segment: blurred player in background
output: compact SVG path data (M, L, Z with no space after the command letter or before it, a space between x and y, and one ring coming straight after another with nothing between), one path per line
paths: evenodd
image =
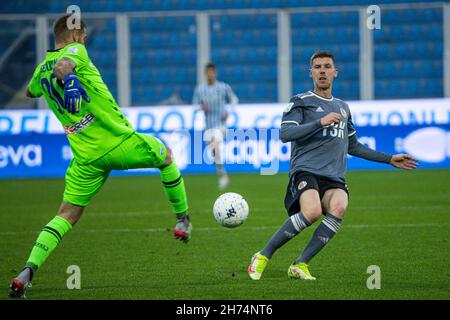
M254 280L259 280L269 261L276 250L324 215L323 219L316 229L311 239L299 256L288 268L288 277L306 280L316 280L309 272L308 263L332 238L339 229L348 205L348 189L345 183L347 154L373 161L389 164L397 168L406 169L416 169L417 160L405 154L391 155L376 151L358 142L349 107L345 102L332 96L332 83L337 74L333 54L323 51L312 55L310 62L310 76L314 83L314 90L294 96L290 101L283 114L280 132L280 137L283 142L291 142L291 161L288 185L285 200L285 207L290 216L263 249L254 255L248 268L248 274Z
M204 138L212 149L216 166L217 174L220 176L218 185L220 190L224 189L229 185L230 181L222 162L220 151L220 145L225 134L228 113L225 107L226 103L232 106L238 104L238 99L229 85L223 82L217 80L217 71L214 64L208 63L205 68L207 83L201 84L196 87L193 97L193 105L199 105L204 112L205 116L205 131Z
M136 168L159 168L163 188L178 222L173 231L175 238L186 242L190 239L191 227L188 211L188 204L183 179L171 155L171 150L155 137L137 133L124 116L97 69L92 63L84 46L86 35L85 23L80 20L80 29L70 29L67 21L73 17L65 14L54 23L55 49L47 52L45 60L37 67L27 89L27 97L35 97L44 96L48 104L65 129L74 157L66 171L63 201L56 216L43 228L36 241L24 268L17 277L12 280L10 288L10 297L17 298L24 297L26 290L30 285L34 275L55 248L81 217L84 209L106 181L111 170L124 170Z

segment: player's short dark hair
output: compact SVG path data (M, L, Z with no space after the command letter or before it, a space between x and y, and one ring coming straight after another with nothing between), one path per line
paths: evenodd
M205 70L212 69L216 70L216 68L215 64L214 64L210 62L211 63L207 63L205 67Z
M331 52L327 51L318 51L313 54L310 59L310 65L314 64L313 63L313 60L317 58L331 58L333 62L333 64L335 64L335 60L333 54Z
M80 33L85 31L86 26L83 20L80 20L80 28L78 29L69 29L68 22L67 24L68 20L72 15L73 14L65 14L56 20L53 26L53 30L56 42L57 41L61 41L69 38L70 34L73 32L78 32Z

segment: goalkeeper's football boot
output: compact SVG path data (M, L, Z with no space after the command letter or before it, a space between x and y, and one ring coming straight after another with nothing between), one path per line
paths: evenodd
M309 280L316 280L316 278L312 276L310 272L306 263L300 263L294 264L291 265L288 270L288 277L296 279Z
M270 260L259 252L257 252L257 253L253 255L250 265L248 267L247 271L251 279L255 280L259 280L261 277L269 261Z
M191 239L192 224L190 223L190 219L188 213L177 218L177 223L173 231L174 237L176 239L182 241L186 243Z
M26 295L26 291L30 286L31 288L31 278L32 280L33 270L27 267L22 270L22 271L18 276L11 281L10 286L10 290L9 297L12 298L26 298L25 293Z

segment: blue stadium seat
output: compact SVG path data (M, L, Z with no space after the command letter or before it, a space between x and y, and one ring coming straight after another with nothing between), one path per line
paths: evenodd
M338 1L332 0L305 0L301 1L295 0L242 0L238 1L226 0L159 0L152 1L140 0L117 0L113 1L105 0L96 0L92 1L84 0L79 1L67 0L50 0L49 4L41 1L41 6L37 6L38 8L49 9L50 12L61 12L69 5L75 3L81 5L83 12L124 11L135 11L188 10L227 9L258 8L275 8L298 7L331 6L354 5L356 4L361 6L373 4L373 1L367 0L353 1L355 0L342 0ZM20 4L19 0L14 2L6 2L2 8L2 12L23 12L24 8ZM376 4L407 2L423 2L423 0L379 0ZM427 21L427 16L429 13L425 12L423 21Z
M132 50L138 50L142 48L143 44L142 38L137 34L132 34L131 39L131 46Z
M255 67L248 69L250 70L246 70L245 75L244 75L246 79L248 79L254 83L257 81L260 82L264 82L268 80L265 72L264 67L261 67L257 66L259 67Z
M374 30L375 86L376 98L442 96L442 65L443 49L442 8L427 9L406 9L398 10L382 9L382 30ZM133 89L133 101L141 103L155 103L169 97L173 92L179 92L183 99L191 99L193 87L196 81L196 16L166 16L146 18L130 18L131 68L132 82L145 81L146 88ZM236 91L244 98L240 101L277 101L277 14L231 15L210 16L212 60L218 65L219 78L231 83ZM295 91L302 88L309 90L312 84L308 74L310 55L320 49L333 52L340 74L335 83L336 96L349 99L359 98L359 28L359 12L329 12L296 13L291 15L292 39L292 77ZM197 10L235 8L280 8L306 6L329 6L355 4L350 0L337 1L333 0L177 0L81 0L73 2L81 5L83 12L116 11ZM106 23L96 20L87 46L93 63L100 69L109 85L116 89L116 54L115 19L106 19ZM74 1L66 0L50 0L47 6L51 12L60 12ZM376 4L406 2L423 2L423 0L380 0ZM362 6L373 4L368 0L363 0L357 3ZM1 37L6 43L7 37Z
M339 72L337 81L346 80L355 81L359 79L359 63L357 62L352 62L348 63L340 63L337 67Z
M225 30L229 30L232 29L236 30L255 29L259 29L276 28L277 24L277 19L276 15L258 14L260 15L233 15L213 16L211 19L212 24L217 23Z
M190 85L186 85L181 87L179 93L182 100L189 104L192 102L193 92L195 84L195 82Z
M359 99L359 82L350 80L337 79L333 84L333 96L340 99L347 100L355 100Z
M299 80L299 79L294 77L293 80L293 95L295 95L301 93L306 92L313 89L313 85L311 80L310 78L308 79Z
M144 22L145 18L135 17L133 17L129 19L129 25L130 33L137 32L141 30L144 30Z
M440 78L435 78L421 79L419 85L419 86L421 90L421 95L424 97L442 97L443 95L443 84L442 77L438 77Z
M142 65L147 64L148 60L148 56L146 51L136 50L132 50L131 53L131 63L133 64Z
M115 1L101 1L100 0L99 5L102 11L109 12L113 12L118 11L117 4L117 2Z
M309 59L308 61L302 61L298 63L293 63L292 66L293 82L305 81L309 80L310 82L309 71L310 67L309 63Z
M382 17L383 22L391 25L400 24L412 23L416 24L433 23L438 20L442 20L442 10L437 8L425 8L421 9L408 9L396 10L390 9L383 10Z
M375 30L374 34L375 50L375 98L418 98L442 96L442 75L443 71L442 64L443 47L442 32L442 9L410 9L408 10L384 10L382 19L383 23L382 30Z
M112 68L109 68L105 66L106 67L100 68L99 67L100 71L101 75L102 75L103 79L107 85L110 84L114 83L117 81L115 80L116 74L116 70Z
M89 47L91 47L95 49L106 50L115 50L116 48L116 39L115 35L111 32L99 32L90 36L89 43Z
M416 81L400 80L396 79L390 80L377 80L375 83L375 94L376 98L384 99L397 98L403 98L408 97L407 92L411 90L418 92L418 84Z
M136 75L136 79L138 83L146 83L151 80L151 73L149 69L147 68L136 68L138 69L134 69L132 75Z
M123 11L128 11L126 12L135 11L141 11L142 9L142 3L141 1L129 0L130 1L125 1L122 8Z

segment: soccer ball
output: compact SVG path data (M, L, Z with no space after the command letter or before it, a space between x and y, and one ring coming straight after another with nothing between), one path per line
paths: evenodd
M217 198L214 204L213 210L214 216L218 223L225 227L229 228L233 228L238 226L244 223L248 216L249 210L248 204L244 198L240 195L232 192L228 192L223 194Z

